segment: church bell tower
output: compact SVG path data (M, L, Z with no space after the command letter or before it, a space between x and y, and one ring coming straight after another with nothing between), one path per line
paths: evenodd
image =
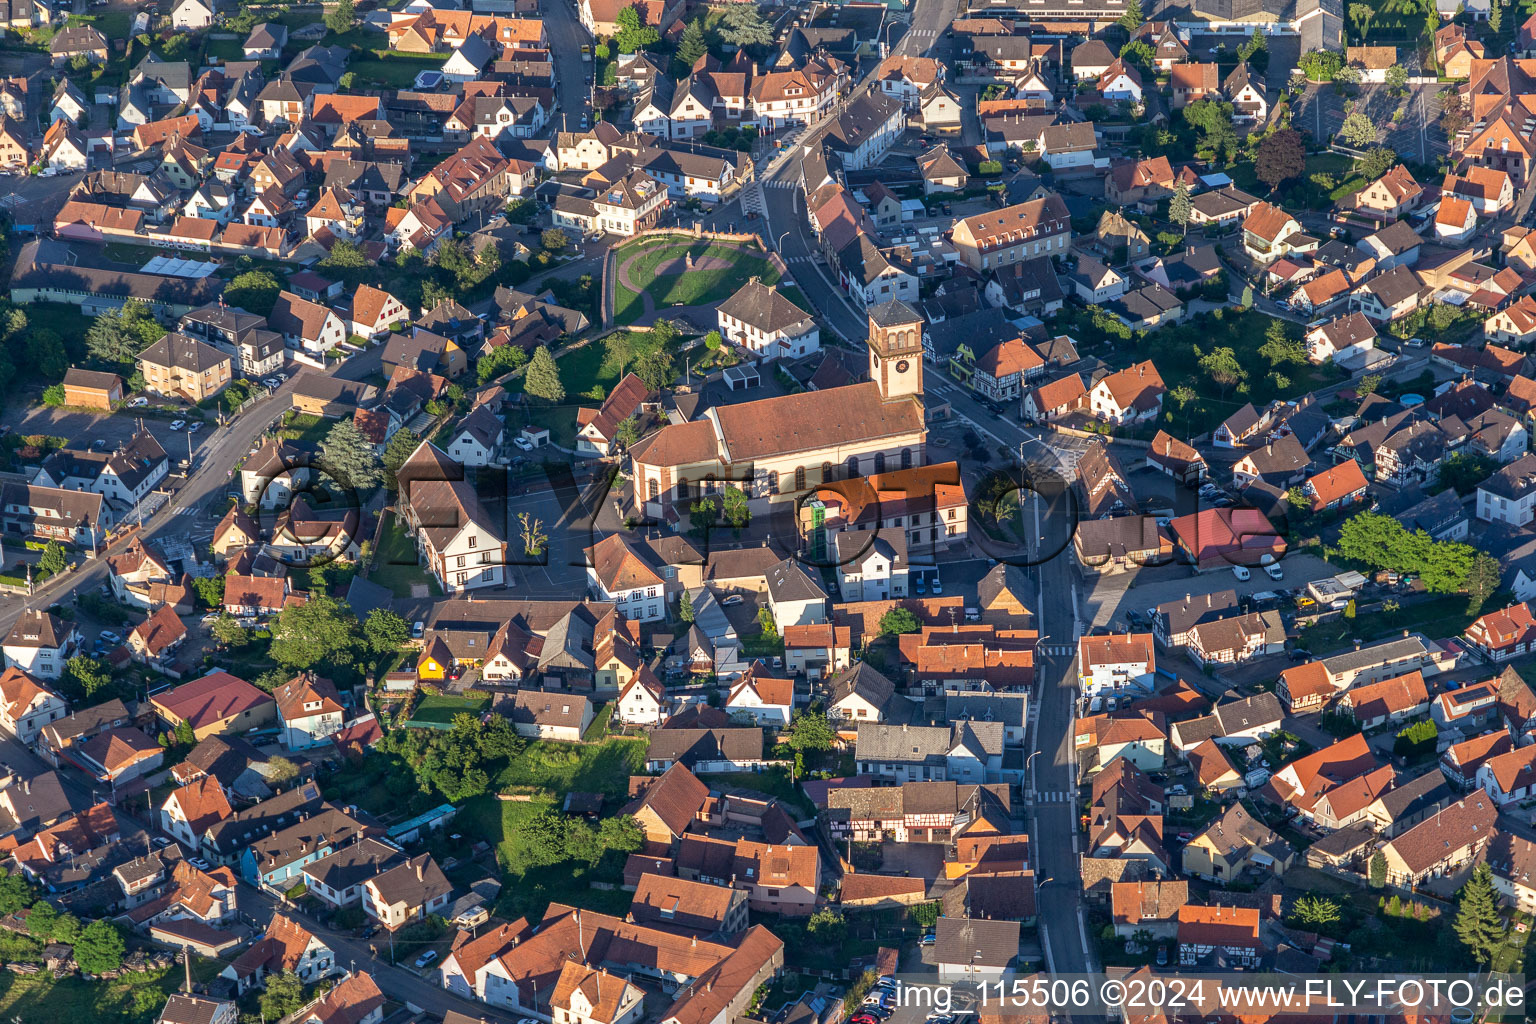
M923 316L899 299L868 308L869 326L869 373L885 401L895 401L911 396L921 403L923 398L922 335Z

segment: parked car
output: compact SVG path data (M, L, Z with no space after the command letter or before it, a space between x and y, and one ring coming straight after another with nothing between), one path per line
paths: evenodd
M742 604L745 599L743 595L737 594L732 594L721 600L720 605L729 607Z
M141 396L135 396L127 402L128 407L135 408L141 408L148 405L148 398Z
M1251 577L1251 572L1247 567L1241 566L1233 566L1233 573L1238 581L1248 581Z
M425 626L424 621L418 620L412 625L411 635L413 639L423 639Z
M204 428L204 423L201 421L194 421L189 424L187 429L189 433L194 433L199 431Z
M940 595L943 593L941 580L938 574L935 573L932 580L931 588L934 595Z
M513 439L514 445L520 449L526 451L532 451L534 447L531 441L523 437L519 436Z
M416 959L414 963L416 968L425 968L438 958L438 954L436 950L428 950Z
M921 945L928 946L933 946L936 942L936 933L928 933L923 935L921 941Z
M170 427L171 431L181 431L186 425L186 421L179 419L171 422Z
M1277 562L1264 567L1265 572L1271 579L1279 581L1283 579L1283 571L1281 567Z
M123 638L115 632L110 630L102 630L99 634L100 639L112 645L119 645L123 642Z

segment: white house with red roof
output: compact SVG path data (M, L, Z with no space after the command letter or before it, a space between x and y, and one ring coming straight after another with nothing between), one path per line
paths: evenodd
M1500 662L1531 654L1536 645L1536 622L1529 604L1517 603L1504 609L1483 615L1466 628L1464 639L1489 661Z
M42 684L20 668L11 666L0 675L0 728L22 742L29 744L36 739L41 728L48 723L64 717L68 712L68 707L63 698Z
M1516 748L1490 758L1479 767L1477 774L1477 785L1501 807L1514 802L1524 800L1536 794L1536 744Z
M331 680L305 672L274 690L280 727L279 738L286 750L297 751L325 745L330 736L342 729L346 711L341 707L339 694Z
M401 301L388 292L363 283L357 289L353 297L350 327L352 334L371 340L389 332L394 325L410 319L412 313Z

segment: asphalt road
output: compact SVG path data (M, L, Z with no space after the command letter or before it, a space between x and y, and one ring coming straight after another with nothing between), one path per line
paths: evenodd
M779 250L799 287L837 334L856 343L867 337L867 320L836 286L835 271L813 261L812 255L819 247L807 221L800 186L800 161L809 146L817 144L837 115L846 105L871 87L868 77L851 91L847 99L803 135L795 148L760 172L767 211L764 235ZM943 32L958 14L958 0L921 0L913 6L911 23L891 50L893 54L921 57L943 40Z
M229 469L242 457L288 406L287 397L292 386L291 378L270 397L264 398L225 427L205 429L199 451L200 467L172 496L168 503L154 514L139 535L145 540L186 533L189 517L210 501L218 502L232 485L229 477L217 475L220 468ZM107 575L105 556L119 552L132 541L129 534L97 553L98 557L81 565L77 570L49 581L25 602L0 601L0 633L7 634L25 608L45 608L68 600L76 592L93 588L105 582ZM172 456L180 454L173 449Z
M555 120L556 130L579 131L581 114L590 112L587 75L595 70L595 62L580 61L580 46L592 44L592 39L578 20L574 4L568 0L549 0L542 5L541 13L552 52L560 57L554 62L559 113Z

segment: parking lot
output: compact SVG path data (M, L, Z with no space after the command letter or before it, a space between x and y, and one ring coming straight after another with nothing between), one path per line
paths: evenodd
M38 434L65 438L68 447L89 448L96 446L109 450L133 437L142 419L137 410L125 408L118 412L109 414L39 406L29 409L17 409L6 415L3 422L19 435ZM172 419L155 415L142 417L143 426L153 435L174 461L195 453L209 435L214 424L210 422L193 431L171 429Z
M1411 86L1407 97L1393 97L1384 84L1361 84L1357 97L1353 97L1354 110L1365 113L1377 127L1386 129L1380 144L1392 149L1404 157L1431 165L1449 151L1448 143L1438 124L1442 106L1439 84ZM1350 97L1339 94L1332 85L1309 85L1298 106L1295 118L1296 125L1310 132L1320 145L1341 128L1345 115L1344 104ZM1406 103L1407 111L1399 126L1393 127L1391 118L1394 112Z

